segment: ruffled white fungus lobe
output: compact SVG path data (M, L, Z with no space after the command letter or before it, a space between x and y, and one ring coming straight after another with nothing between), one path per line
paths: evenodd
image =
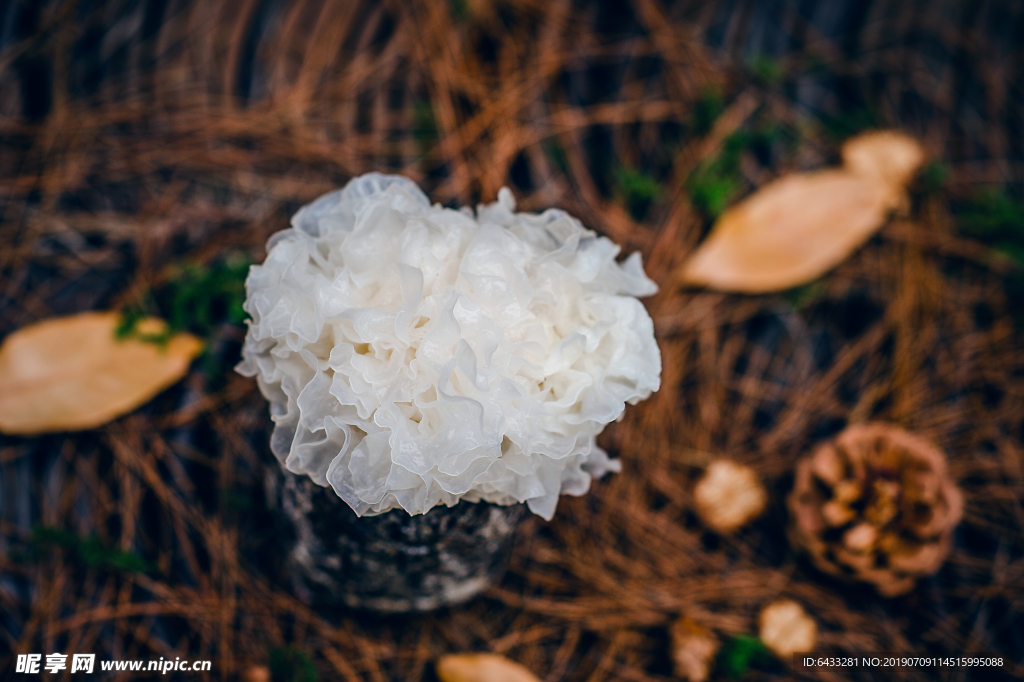
M644 274L638 253L617 264L618 245L588 230L566 212L552 208L540 214L517 213L511 192L503 187L495 203L457 211L431 203L415 183L403 177L369 173L301 208L292 219L292 227L270 237L266 261L249 272L245 310L252 316L238 372L256 378L276 423L270 447L286 469L333 488L360 516L401 507L412 515L463 500L510 504L525 501L533 512L550 520L560 494L583 495L593 478L621 468L594 441L605 425L660 387L661 361L651 319L636 297L654 294L657 286Z

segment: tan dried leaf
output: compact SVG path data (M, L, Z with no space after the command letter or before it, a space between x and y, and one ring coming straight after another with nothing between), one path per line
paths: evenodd
M740 528L761 514L767 502L767 494L757 475L751 468L729 460L720 459L711 462L703 476L694 488L694 497L697 513L706 525L719 533L730 533Z
M844 260L880 227L887 215L899 202L901 195L888 185L842 170L825 170L812 173L791 175L771 182L754 194L726 211L718 220L708 238L682 266L680 273L683 284L708 286L720 290L759 293L788 289L814 280Z
M714 659L720 647L720 642L711 631L697 624L684 615L671 627L672 653L676 676L691 682L703 682L709 678Z
M789 175L768 184L721 215L706 241L683 263L678 273L681 284L707 286L720 290L759 293L788 289L814 280L847 258L881 226L889 213L905 202L904 188L924 162L925 152L917 140L897 131L873 131L849 139L842 148L843 168Z
M901 188L909 182L922 165L926 157L924 149L917 140L901 132L892 130L868 131L844 142L841 151L844 168L852 173L877 180L895 187Z
M261 666L253 666L248 669L243 676L244 682L271 682L272 678L271 673L268 667L260 665Z
M119 318L117 312L88 312L70 316L50 319L21 329L8 336L0 347L0 431L10 434L28 435L56 431L89 429L99 426L138 407L186 374L191 360L201 351L203 344L198 338L186 333L174 334L166 344L159 345L132 339L120 340L114 337ZM151 319L143 322L148 334L166 326L162 321Z
M790 660L793 654L813 651L817 635L817 624L805 611L802 606L793 600L783 599L772 603L762 610L759 620L759 636L762 642L780 658L784 660Z
M436 668L437 675L441 682L540 682L538 678L523 666L497 654L454 654L443 656L437 661Z

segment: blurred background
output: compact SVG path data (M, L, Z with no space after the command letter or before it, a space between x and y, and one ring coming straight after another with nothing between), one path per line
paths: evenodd
M1017 679L1024 675L1024 115L1024 3L1009 1L767 1L409 0L326 2L319 0L7 0L0 11L0 336L50 316L107 308L158 314L209 342L187 378L132 414L94 431L0 440L0 665L6 679L16 653L90 651L101 657L212 659L214 672L187 678L245 680L263 667L277 680L434 680L433 659L452 651L497 651L526 665L544 680L673 680L668 627L684 611L741 650L764 603L784 595L800 601L819 624L819 649L845 653L996 654L1008 660L1003 671L903 670L904 679ZM275 525L262 484L270 422L254 382L237 376L246 268L265 257L264 243L303 204L369 170L405 174L445 206L476 205L509 185L524 211L559 206L642 258L661 291L647 302L664 359L663 390L608 428L599 442L625 465L583 498L563 498L553 523L530 520L520 533L510 571L500 585L464 607L421 616L386 618L312 608L296 599L282 572L282 529ZM940 573L892 600L822 575L787 545L785 501L796 460L847 423L887 420L921 434L944 449L967 501L953 552ZM929 156L905 211L838 268L809 285L779 294L747 296L680 288L671 275L726 208L779 175L836 164L842 140L871 128L898 128L920 139ZM710 458L724 455L753 467L770 490L767 514L733 537L705 530L693 512L692 487ZM716 667L716 679L889 679L866 670L794 672L778 660L737 654Z

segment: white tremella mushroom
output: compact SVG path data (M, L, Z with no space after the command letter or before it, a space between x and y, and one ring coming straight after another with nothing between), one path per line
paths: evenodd
M401 507L413 515L463 500L510 504L525 501L533 512L550 520L560 494L583 495L593 478L621 468L594 441L606 424L660 387L661 360L650 317L637 297L653 294L657 287L644 274L638 253L618 264L620 247L586 229L566 212L552 208L539 214L517 213L511 192L503 187L495 203L456 211L431 203L419 187L407 178L370 173L304 207L292 218L292 227L271 237L265 263L250 270L245 308L252 317L238 372L256 378L276 424L270 447L287 470L332 487L360 516Z

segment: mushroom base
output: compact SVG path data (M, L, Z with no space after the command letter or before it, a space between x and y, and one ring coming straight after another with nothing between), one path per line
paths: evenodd
M375 516L359 517L330 489L271 465L267 470L268 491L295 532L295 541L289 552L287 571L298 597L309 603L342 605L384 613L427 611L464 602L482 591L503 574L513 545L515 529L525 514L525 506L462 502L450 508L438 505L422 515L411 516L400 508Z

